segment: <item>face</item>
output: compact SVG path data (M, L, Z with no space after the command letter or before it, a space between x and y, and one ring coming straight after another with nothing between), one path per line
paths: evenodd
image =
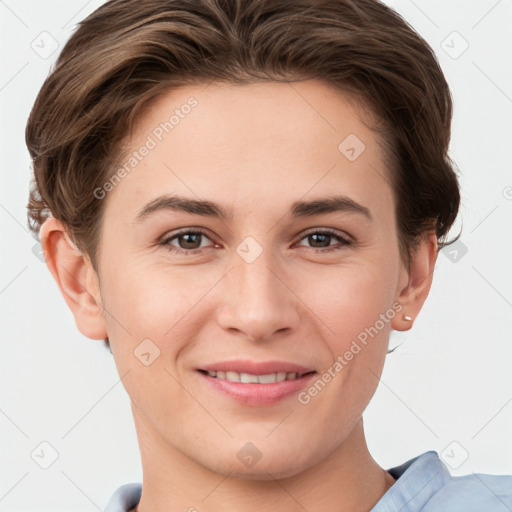
M177 89L158 99L138 122L136 131L127 143L127 173L107 194L99 251L99 281L104 321L119 374L130 397L136 423L164 452L179 453L216 472L254 478L287 477L314 465L339 449L358 421L377 386L387 350L392 318L399 316L401 293L410 279L400 257L393 194L383 151L358 110L343 94L316 80L291 85L271 82L240 86L218 83ZM248 381L259 375L273 383L235 383L241 372ZM261 457L257 464L243 463L246 456ZM164 124L177 109L172 127ZM128 163L135 150L136 166Z

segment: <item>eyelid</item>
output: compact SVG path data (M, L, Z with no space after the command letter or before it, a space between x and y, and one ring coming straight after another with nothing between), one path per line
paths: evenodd
M180 235L191 233L200 233L204 235L213 241L213 237L209 231L205 228L191 226L189 227L181 228L174 231L170 231L165 234L159 238L159 242L164 242L170 239L172 239Z
M303 233L301 233L297 239L297 242L299 242L304 238L312 234L325 234L330 235L341 238L346 244L350 244L354 243L354 239L348 233L340 231L330 228L326 228L316 227L318 228L313 228Z

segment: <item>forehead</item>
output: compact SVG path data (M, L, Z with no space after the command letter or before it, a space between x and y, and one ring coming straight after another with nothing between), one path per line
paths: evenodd
M360 202L371 201L373 196L383 197L390 194L383 152L376 135L368 125L370 117L353 99L326 83L312 80L292 83L264 82L242 85L217 82L177 88L157 98L139 119L131 138L125 142L126 152L119 164L126 171L122 180L109 194L109 202L116 202L116 197L121 196L128 207L148 200L163 192L185 194L218 201L222 199L235 206L250 205L249 211L257 204L269 206L272 201L289 203L307 195L331 193L337 186Z

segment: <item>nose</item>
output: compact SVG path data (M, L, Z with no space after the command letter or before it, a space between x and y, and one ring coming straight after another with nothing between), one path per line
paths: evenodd
M300 301L292 291L293 287L288 284L291 278L283 265L278 265L270 250L264 250L255 261L249 263L235 253L233 257L233 267L223 280L221 293L223 298L222 304L217 310L217 316L220 326L225 330L253 341L266 341L278 333L283 334L295 331L300 320Z

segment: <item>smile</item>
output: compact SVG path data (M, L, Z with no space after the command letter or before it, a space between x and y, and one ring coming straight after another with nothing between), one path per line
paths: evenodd
M300 374L296 372L278 372L259 375L241 372L231 371L211 371L202 370L202 372L206 373L211 377L232 382L260 384L269 384L277 382L282 382L286 380L295 380L309 373L315 373L313 372L308 372L304 374Z
M287 398L291 398L305 388L317 374L316 370L305 373L291 372L277 372L261 374L252 374L243 372L214 370L198 370L197 373L206 387L217 396L222 396L241 405L257 407L274 405Z

